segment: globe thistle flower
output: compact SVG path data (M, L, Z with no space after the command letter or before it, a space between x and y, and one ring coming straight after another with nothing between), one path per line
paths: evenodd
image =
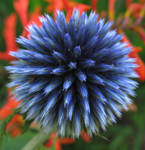
M42 25L40 28L33 24L27 28L30 34L28 39L23 37L18 38L17 42L23 47L17 52L11 52L11 55L17 58L18 60L12 62L13 66L8 66L7 69L11 74L12 81L9 86L14 86L16 96L21 102L19 106L21 109L21 113L26 113L26 120L31 120L39 124L41 128L49 131L51 128L55 128L60 136L66 136L79 137L81 131L84 130L91 135L94 134L100 130L105 130L108 125L116 122L116 117L121 117L121 109L128 109L127 105L131 103L130 96L135 96L134 90L138 84L130 78L138 77L134 71L136 65L133 58L129 58L130 48L127 48L125 44L121 42L122 36L115 31L110 29L112 24L108 22L105 23L104 19L98 19L98 15L93 12L88 16L84 11L80 16L79 11L75 10L68 23L66 22L64 13L59 11L57 13L55 22L48 14L40 18Z

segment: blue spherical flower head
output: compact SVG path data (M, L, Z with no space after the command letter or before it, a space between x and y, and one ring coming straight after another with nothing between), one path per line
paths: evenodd
M58 135L65 136L67 135L75 137L79 137L81 130L84 130L91 135L96 133L101 129L105 130L108 124L116 123L116 117L121 117L121 110L123 109L127 110L128 106L131 102L130 97L135 96L134 90L138 84L131 79L137 76L133 69L137 66L134 63L134 59L127 57L131 49L121 42L122 36L118 34L115 30L109 30L112 24L101 19L98 20L98 17L93 11L88 17L86 13L79 15L79 11L75 10L68 23L66 22L64 12L57 11L56 22L48 15L41 17L42 26L38 27L36 24L32 24L28 29L30 33L29 39L21 37L16 41L24 48L16 52L12 52L11 55L17 58L17 61L13 61L13 66L6 67L11 74L12 81L8 86L15 86L15 93L18 100L21 100L20 106L21 112L26 114L26 120L31 120L39 124L41 128L43 128L49 131L52 128L56 128Z

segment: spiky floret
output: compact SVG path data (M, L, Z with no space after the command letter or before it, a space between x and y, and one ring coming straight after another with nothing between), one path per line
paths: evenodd
M20 108L22 113L26 113L26 120L32 120L40 125L40 127L50 130L52 128L56 128L58 134L62 136L69 135L74 137L78 137L82 129L86 130L90 134L98 132L101 129L105 129L107 125L116 122L116 117L121 117L121 109L127 109L127 105L131 103L130 96L135 96L134 90L138 84L130 78L136 77L134 59L128 57L128 55L131 50L125 44L121 42L122 35L117 34L115 30L111 30L110 28L112 24L101 19L98 20L98 16L92 12L88 17L86 13L79 14L79 13L76 9L68 22L66 22L64 12L57 11L56 22L48 15L41 17L42 26L38 27L33 23L28 29L30 35L28 39L23 37L18 38L18 43L25 49L21 49L17 52L13 52L10 54L19 60L13 62L13 66L6 67L11 74L12 81L8 86L15 86L15 93L18 100L21 100Z

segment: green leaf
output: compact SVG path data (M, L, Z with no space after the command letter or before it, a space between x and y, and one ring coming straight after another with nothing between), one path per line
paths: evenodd
M1 150L21 150L24 145L35 135L33 132L27 131L29 132L26 132L22 135L15 138L14 138L9 135L5 136L3 142L3 149Z

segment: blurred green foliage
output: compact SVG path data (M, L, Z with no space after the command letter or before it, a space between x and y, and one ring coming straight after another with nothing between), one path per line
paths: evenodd
M90 143L85 143L82 139L76 140L75 144L67 145L63 145L63 149L66 150L122 150L145 150L145 81L144 83L140 83L139 87L137 90L137 94L136 99L134 99L138 109L137 110L136 112L124 112L121 120L118 120L118 123L114 125L109 127L106 132L102 133L100 134L104 136L109 140L105 140L99 136L94 137ZM27 132L20 136L14 139L9 135L5 136L3 146L3 150L19 150L32 138L35 133L30 131L27 131ZM0 50L4 52L5 48L4 39L2 35L4 26L4 19L14 11L12 0L0 0ZM125 32L128 37L132 43L132 44L136 46L140 46L144 49L140 52L139 56L145 61L145 46L138 35L134 32L130 30L125 30ZM1 107L6 100L7 98L6 84L8 81L8 77L0 73L0 105ZM37 5L41 5L42 7L42 12L45 13L46 3L44 0L30 0L29 11L32 12ZM115 6L116 10L115 17L116 19L121 13L125 12L126 8L125 4L125 0L118 0ZM99 0L98 5L98 12L105 11L109 10L108 9L108 0ZM20 20L18 18L17 31L17 37L22 31L22 27L20 23ZM90 0L74 0L81 3L88 4L92 3L91 2ZM8 63L4 61L0 61L0 66L4 66L8 64ZM134 0L135 3L139 0Z

